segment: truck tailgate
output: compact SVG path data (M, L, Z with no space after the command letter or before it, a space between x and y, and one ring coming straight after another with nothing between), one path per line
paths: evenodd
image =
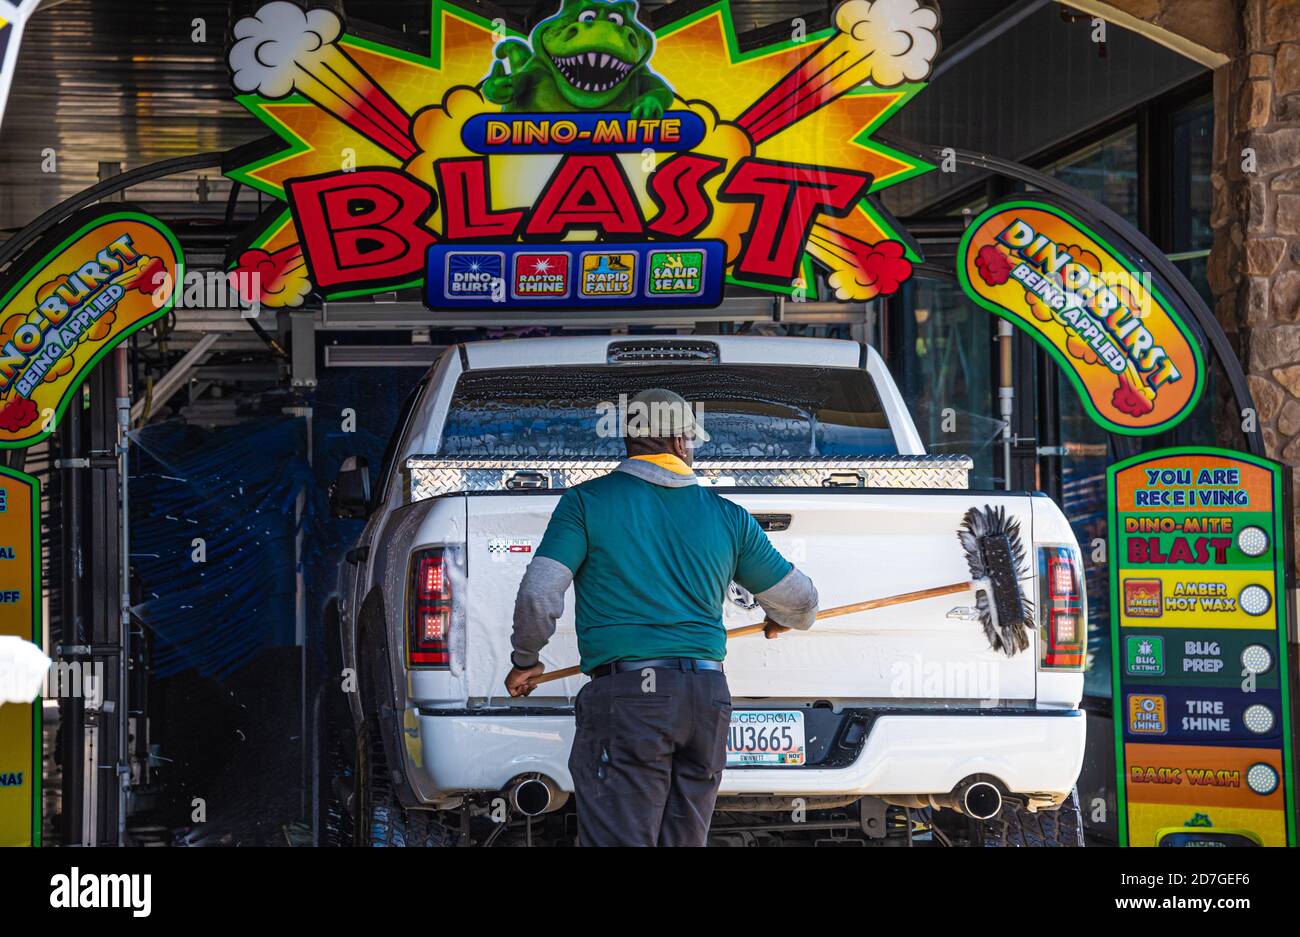
M964 593L820 621L807 633L793 632L773 642L754 635L730 643L725 667L734 697L801 700L866 700L880 702L1031 700L1035 696L1036 644L1011 658L991 649L973 610L974 594ZM769 534L776 547L815 581L823 608L961 581L970 576L956 533L965 512L972 506L1002 506L1020 522L1023 543L1033 544L1030 497L979 492L906 490L882 492L737 489L720 493L757 515L775 515L788 526ZM507 671L514 595L559 494L524 494L476 494L468 497L466 681L470 699L500 696L502 675ZM548 670L568 666L578 661L571 593L556 634L541 656ZM724 624L730 628L762 619L761 611L729 599L724 606ZM586 677L543 684L531 698L573 696ZM1029 556L1021 587L1033 599L1032 560Z

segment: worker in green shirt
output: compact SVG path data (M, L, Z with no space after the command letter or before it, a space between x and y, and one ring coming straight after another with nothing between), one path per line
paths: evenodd
M691 468L695 445L709 438L687 402L672 391L653 389L637 394L627 407L627 458L608 474L566 490L553 513L543 539L522 580L515 607L512 664L506 683L511 696L527 696L544 670L537 656L554 632L570 583L576 594L575 621L582 671L591 678L575 699L576 732L569 762L577 803L580 842L584 845L705 845L724 764L732 703L722 664L727 649L721 608L732 580L752 593L769 618L765 633L769 639L790 628L809 629L816 615L818 595L811 581L778 553L758 524L743 508L700 485Z

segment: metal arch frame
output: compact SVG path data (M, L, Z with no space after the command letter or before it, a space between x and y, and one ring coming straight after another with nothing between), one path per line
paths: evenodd
M1226 374L1240 412L1256 411L1245 373L1222 327L1204 301L1183 275L1155 244L1116 212L1069 185L1020 163L973 151L920 144L876 134L889 145L919 158L942 160L950 156L959 163L1027 183L1073 203L1130 242L1141 253L1141 259L1162 275L1195 319L1196 326ZM1252 455L1265 456L1261 430L1256 419L1253 430L1242 430ZM926 264L926 272L933 270Z
M7 268L32 244L48 231L77 211L135 185L174 174L223 166L229 151L221 151L184 156L148 164L108 178L79 192L60 202L30 222L0 246L0 270L7 274Z

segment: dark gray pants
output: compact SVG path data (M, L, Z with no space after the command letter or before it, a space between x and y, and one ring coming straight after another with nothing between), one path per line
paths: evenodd
M724 674L719 671L688 672L656 668L652 679L639 669L596 678L582 688L575 702L576 732L569 763L576 794L580 844L586 846L705 846L723 768L732 701Z

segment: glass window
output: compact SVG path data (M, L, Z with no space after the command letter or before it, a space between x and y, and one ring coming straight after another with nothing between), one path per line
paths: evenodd
M1206 97L1174 113L1172 117L1171 208L1170 252L1178 266L1206 301L1213 308L1214 299L1209 289L1206 271L1208 259L1203 252L1208 252L1213 242L1213 232L1210 226L1213 194L1211 184L1212 147L1214 130L1212 100Z
M982 196L957 207L948 212L949 215L958 216L968 215L973 217L981 212L988 207L988 201L987 197Z
M994 488L994 444L1001 432L1001 422L996 413L991 369L993 362L992 343L996 328L994 317L966 299L958 285L946 281L917 278L906 282L902 296L896 352L903 365L894 369L902 393L928 451L934 454L965 454L975 461L970 483L975 488Z
M399 446L406 435L409 422L414 411L416 403L426 385L426 381L422 380L408 393L401 406L396 425L388 440L382 458L378 476L379 484L372 490L370 510L374 512L388 497L388 487Z
M1136 226L1138 222L1138 163L1136 126L1131 125L1107 137L1043 168L1043 172L1053 176L1090 196L1108 207Z
M1085 673L1085 693L1109 698L1111 691L1109 580L1106 562L1093 562L1093 542L1104 542L1107 534L1106 499L1106 468L1113 461L1108 434L1086 412L1075 389L1063 373L1057 372L1057 387L1060 415L1060 439L1067 453L1062 462L1062 487L1060 505L1081 547L1088 603L1087 669Z
M711 438L695 449L699 460L730 458L794 459L824 457L867 457L896 454L897 448L872 379L865 371L850 368L725 365L686 365L573 366L471 371L461 376L453 396L439 452L447 456L503 459L522 458L581 458L622 459L625 449L616 414L634 394L649 388L668 388L698 407L697 416Z

